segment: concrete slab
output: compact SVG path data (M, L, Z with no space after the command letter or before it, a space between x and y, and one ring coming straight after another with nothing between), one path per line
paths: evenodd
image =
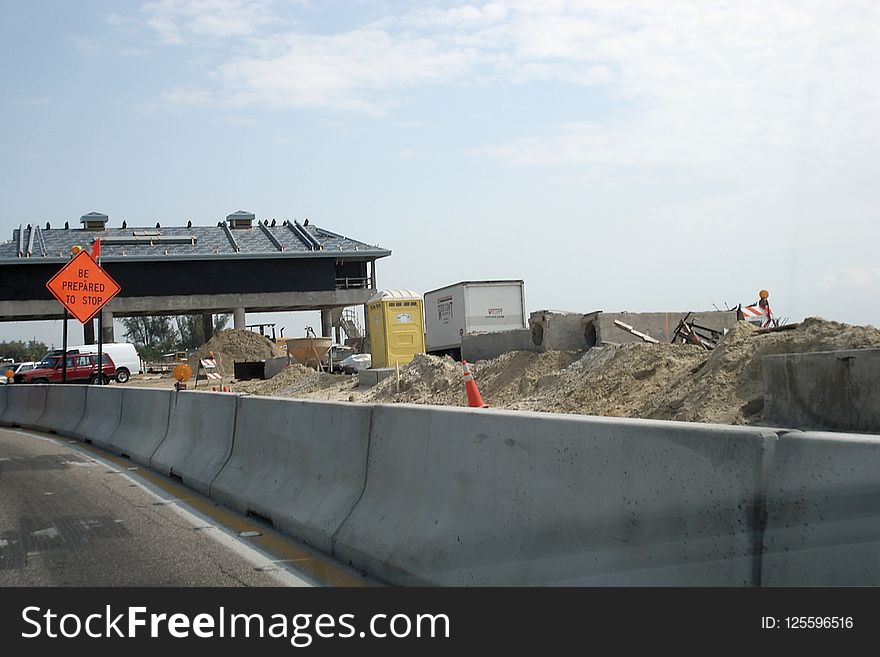
M776 439L775 432L741 427L499 411L397 405L374 407L367 478L364 494L338 534L333 554L395 585L708 585L721 586L754 585L757 575L754 553L760 549L759 505L763 497L762 461L766 442Z
M350 512L363 490L366 468L371 406L248 397L241 399L237 415L234 444L231 456L210 487L211 496L226 505L245 513L254 512L272 521L274 526L326 552L330 553L332 536Z
M167 435L150 459L151 467L166 475L174 475L180 477L183 483L204 494L208 494L211 484L231 454L239 395L228 393L182 391L175 393L172 399Z
M63 436L72 436L75 431L85 412L87 386L78 385L67 385L53 384L48 387L45 410L35 425L42 430L54 432Z
M527 351L532 348L531 339L531 331L527 329L520 330L472 334L463 336L461 348L462 357L470 362L491 359L512 351Z
M372 369L363 370L358 373L358 385L373 386L386 378L395 374L395 368L370 368Z
M880 586L880 478L880 436L813 432L793 432L782 436L776 445L768 475L767 519L761 568L761 586Z
M4 384L8 387L6 408L0 421L5 426L15 426L36 428L39 419L45 410L46 397L49 384Z
M121 387L101 386L86 386L86 399L85 410L81 420L72 433L75 438L92 443L103 448L109 448L112 444L114 433L120 421L122 399L125 389Z
M176 392L169 390L144 390L126 389L123 394L120 419L111 443L106 447L115 453L126 456L138 464L149 466L152 455L165 438L169 422L170 408Z
M763 418L766 422L795 428L855 432L880 433L880 348L768 356L763 359L764 393L764 407Z

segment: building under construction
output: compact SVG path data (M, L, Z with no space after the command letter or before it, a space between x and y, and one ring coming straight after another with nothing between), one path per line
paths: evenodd
M237 211L213 226L178 225L128 226L125 221L113 228L107 215L93 212L80 217L80 227L24 225L13 231L12 240L0 244L0 321L55 320L63 318L63 308L44 285L69 259L74 245L88 249L100 239L101 265L121 286L121 293L107 304L103 313L103 340L113 341L113 318L146 315L202 314L209 333L213 313L232 313L234 328L244 329L246 312L321 310L322 334L330 337L333 328L347 325L342 309L365 304L376 291L376 260L390 255L392 251L347 237L302 220L258 221L253 213ZM84 325L84 342L93 342L95 336L91 322Z

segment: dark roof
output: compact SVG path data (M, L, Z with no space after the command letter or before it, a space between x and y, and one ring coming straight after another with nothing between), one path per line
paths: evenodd
M52 228L29 226L14 229L11 242L0 242L0 262L44 262L69 260L71 246L91 247L95 239L101 238L101 260L115 262L166 258L179 259L339 257L362 259L380 258L390 255L392 251L345 237L313 225L305 226L297 221L283 221L273 226L257 222L250 228L231 229L225 221L213 226L151 226L118 228L108 227L103 230Z

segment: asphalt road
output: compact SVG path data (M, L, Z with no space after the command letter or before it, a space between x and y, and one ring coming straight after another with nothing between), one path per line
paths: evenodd
M69 443L66 439L13 429L0 429L0 586L269 586L364 585L365 580L302 546L171 481L85 445Z

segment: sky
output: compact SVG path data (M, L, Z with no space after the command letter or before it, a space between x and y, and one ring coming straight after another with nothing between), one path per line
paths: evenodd
M0 196L0 240L9 240L18 224L72 222L88 211L106 212L112 225L215 224L236 209L252 210L259 218L300 219L393 251L377 265L379 286L423 292L462 280L524 279L527 310L686 311L753 303L765 288L775 312L796 322L810 315L851 323L880 325L880 83L880 5L876 1L798 2L517 1L484 3L251 0L57 1L6 3L0 23ZM0 340L34 338L60 344L60 322L0 323ZM278 321L291 336L319 320L309 317L249 315L247 321Z

